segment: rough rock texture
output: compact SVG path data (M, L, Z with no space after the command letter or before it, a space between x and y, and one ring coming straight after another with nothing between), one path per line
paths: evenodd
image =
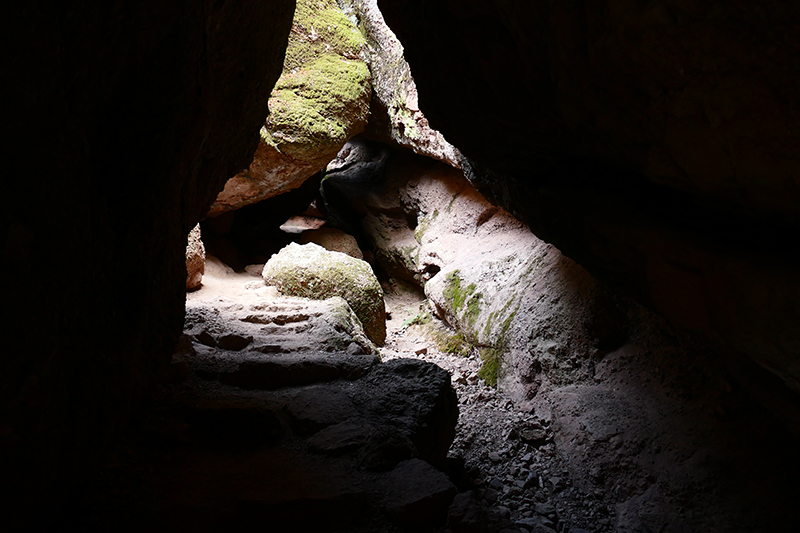
M190 232L187 239L186 258L186 268L187 272L186 289L188 291L197 290L201 285L205 267L205 257L206 259L205 249L201 237L201 230L198 223Z
M91 511L80 517L76 530L114 531L122 523L126 530L212 531L222 529L312 530L398 533L400 523L444 515L455 491L447 476L432 465L442 465L453 438L458 409L449 374L437 366L417 360L397 359L382 365L373 354L356 355L343 348L330 351L331 343L310 331L324 323L336 324L340 306L348 307L341 298L320 302L271 295L263 280L211 265L205 286L189 296L186 334L173 360L172 384L157 395L150 411L107 469ZM290 355L258 349L277 344L288 347L304 338L311 344ZM223 346L222 339L232 334L250 337L246 347ZM269 365L282 357L295 358L284 373ZM108 486L125 487L124 492L107 490ZM388 493L399 497L386 500Z
M502 517L507 526L486 526L490 532L522 527L526 531L666 532L759 530L790 531L795 527L794 507L798 492L794 482L800 467L794 451L798 441L739 384L718 356L687 334L632 301L613 295L581 268L475 192L455 169L410 157L389 159L386 185L365 196L367 233L376 237L375 256L423 283L430 308L418 307L402 319L390 291L392 317L384 360L393 352L410 351L451 371L461 407L452 456L462 457L480 495L477 506L468 499L455 501L449 523L454 531L474 531L486 521L486 507ZM458 329L457 333L442 331L428 313L439 315ZM497 378L498 391L475 390L480 377L487 381ZM399 326L414 339L401 339L395 331ZM439 351L456 352L448 361ZM760 478L758 492L751 484Z
M362 56L369 66L372 76L373 95L369 132L413 150L418 154L428 156L456 167L460 166L460 156L455 148L447 142L441 134L431 128L418 106L417 90L409 67L403 56L403 47L386 23L377 5L377 0L337 0L344 13L355 21L367 41Z
M304 244L312 242L330 251L335 251L347 254L357 259L364 259L363 253L360 249L356 240L353 236L335 228L322 228L314 230L302 232L299 243Z
M241 388L266 390L345 378L353 379L362 375L378 362L377 351L365 334L359 321L345 300L340 297L317 300L281 296L264 282L260 275L237 274L211 258L208 275L203 290L190 294L187 300L184 333L194 346L174 362L190 365L194 370L216 378L221 382Z
M332 296L340 296L346 300L363 325L366 335L379 346L384 343L386 333L385 324L385 309L383 299L383 292L369 264L343 253L329 251L313 243L302 245L292 243L275 255L265 264L262 275L267 284L275 286L282 294L317 299L326 299Z
M461 333L470 344L478 346L484 360L482 377L518 401L532 398L543 382L561 384L574 381L577 368L586 376L586 359L602 349L614 348L624 341L622 320L611 299L594 278L552 246L535 237L530 230L503 210L492 205L475 190L458 170L414 157L395 158L387 170L387 182L365 198L368 212L363 221L364 229L373 244L376 259L387 273L422 284L426 295L437 315ZM566 367L568 376L560 376Z
M796 391L800 390L799 340L800 262L795 248L800 224L800 158L797 151L799 66L794 59L800 51L797 35L800 6L776 1L757 4L741 1L712 4L696 1L637 4L621 0L594 3L427 2L420 0L381 0L379 6L402 43L420 90L420 106L433 125L463 152L475 184L584 267L664 314L675 323L703 333L725 352L745 354Z
M365 40L348 18L342 14L334 0L299 0L297 5L282 74L269 99L270 115L261 131L261 139L250 167L229 180L207 214L213 216L284 193L299 186L308 178L323 169L349 138L362 131L367 123L371 93L369 68L358 57Z
M61 5L18 4L3 17L4 124L13 134L2 145L5 170L25 178L10 180L3 187L8 198L37 198L34 202L13 201L5 208L2 225L4 290L2 308L9 310L0 333L5 340L0 373L0 468L5 497L0 512L1 529L13 530L21 524L34 530L39 520L58 520L72 497L80 497L83 483L110 438L125 421L128 410L170 355L181 330L184 309L186 237L227 179L249 163L267 110L267 97L280 72L294 1L172 4L150 1L120 4L101 2ZM59 275L54 277L49 266L58 257ZM45 144L49 163L39 165Z

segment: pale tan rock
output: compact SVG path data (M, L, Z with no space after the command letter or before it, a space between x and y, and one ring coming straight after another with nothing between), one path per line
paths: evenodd
M408 64L403 55L403 46L386 23L377 5L377 0L338 0L339 5L345 13L357 20L366 40L366 45L363 50L362 57L370 66L374 96L373 104L381 107L388 117L388 134L392 141L417 153L439 160L457 168L460 166L460 156L457 149L448 142L441 133L431 127L424 115L419 109L417 89Z
M188 241L186 251L186 268L187 272L186 287L186 291L192 291L197 289L201 286L205 268L205 249L201 237L201 230L198 223L191 231L188 236Z
M324 299L339 296L345 299L363 325L366 334L376 345L383 345L386 335L386 316L382 289L369 264L342 253L329 251L313 243L302 245L292 243L270 258L266 264L262 275L267 284L274 286L284 295L318 299Z
M322 228L302 233L300 240L301 245L312 242L330 251L342 252L357 259L364 259L363 254L355 238L341 230L334 228Z

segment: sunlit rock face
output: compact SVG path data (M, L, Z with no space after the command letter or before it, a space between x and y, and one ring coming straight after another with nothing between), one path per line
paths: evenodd
M374 95L371 103L372 115L367 133L384 141L398 144L419 154L428 156L457 167L461 164L458 152L438 131L433 130L419 108L417 88L408 64L403 56L403 47L386 23L377 5L377 0L337 0L338 4L346 15L356 22L365 39L366 45L362 50L362 56L370 67Z
M75 495L106 442L124 420L127 409L153 380L163 359L168 359L181 330L184 308L186 234L204 214L227 178L249 164L267 111L267 99L280 71L295 2L281 0L274 2L191 4L89 2L80 8L20 4L4 18L6 126L13 134L4 144L5 170L20 177L3 184L8 201L3 222L4 307L8 312L2 324L3 349L0 393L3 488L9 488L0 518L0 529L36 528L31 519L59 518L59 508Z
M613 0L590 5L579 2L470 2L466 3L381 0L379 4L390 26L402 42L420 92L420 107L434 126L465 154L465 169L476 186L594 274L653 307L678 324L700 332L724 350L744 354L779 377L787 386L800 391L800 307L800 259L790 243L797 242L800 214L800 162L796 132L800 121L796 100L800 69L795 61L800 45L795 36L800 7L779 2L710 4L692 1L642 4Z
M276 196L296 188L327 165L346 142L365 128L369 114L372 91L368 65L358 57L365 45L364 37L347 17L342 13L334 0L299 0L297 5L282 73L269 99L270 114L261 131L261 138L253 160L247 168L229 180L209 210L210 217Z

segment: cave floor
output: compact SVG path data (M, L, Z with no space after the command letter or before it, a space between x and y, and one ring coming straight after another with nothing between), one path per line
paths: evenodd
M379 355L384 362L410 357L437 365L448 372L458 398L459 419L446 464L440 466L461 495L449 511L452 531L558 532L657 531L758 531L762 523L772 531L792 531L791 512L798 493L797 439L781 428L741 390L697 366L675 370L643 360L635 349L609 355L598 367L594 381L554 387L542 393L556 407L544 408L546 403L514 402L479 379L480 357L467 346L449 353L440 349L450 332L430 314L423 295L400 284L386 286L387 340ZM446 531L441 504L430 504L443 494L433 472L429 481L415 481L406 492L424 495L406 510L417 522L387 510L386 497L394 490L385 473L366 470L353 455L309 453L311 429L271 416L286 406L285 390L257 394L223 387L210 393L226 399L210 409L187 411L185 391L176 395L174 383L166 383L105 463L78 522L85 531L201 531L242 530L293 531L322 528L331 531ZM203 289L188 298L220 302L228 296L244 302L258 285L258 277L210 268ZM261 406L274 402L282 408L248 410L230 417L230 406L257 396ZM336 405L338 396L327 389L313 389L324 405ZM174 382L185 382L187 370L176 364ZM685 354L673 353L675 367L686 366ZM653 430L653 419L665 427ZM208 393L208 378L200 388Z

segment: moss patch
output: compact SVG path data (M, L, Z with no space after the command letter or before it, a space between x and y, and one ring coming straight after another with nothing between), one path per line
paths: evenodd
M401 327L404 328L414 325L423 325L429 323L432 319L431 315L427 312L421 312L408 318L403 322Z
M439 214L439 210L435 210L431 215L423 217L418 223L414 230L414 235L417 242L421 244L423 235L431 223L437 218Z
M304 245L293 243L283 249L269 260L265 266L263 276L267 284L276 286L282 294L315 299L326 299L337 295L345 299L361 322L368 337L378 345L382 345L385 339L385 312L382 289L369 264L339 252L331 252L311 243Z
M446 275L445 281L447 285L443 291L443 295L446 300L452 304L453 311L457 314L467 301L474 293L476 289L476 285L472 283L463 288L459 270L454 270ZM474 299L474 306L477 306L480 299L479 297Z
M321 153L335 153L346 140L361 131L366 123L371 93L369 68L358 56L365 43L363 36L338 7L334 0L298 0L285 58L283 73L276 84L269 101L270 114L260 136L263 141L295 159L302 160L314 160Z
M482 361L481 367L478 372L478 376L489 386L496 388L497 386L503 351L496 348L481 348L480 351L481 363Z

